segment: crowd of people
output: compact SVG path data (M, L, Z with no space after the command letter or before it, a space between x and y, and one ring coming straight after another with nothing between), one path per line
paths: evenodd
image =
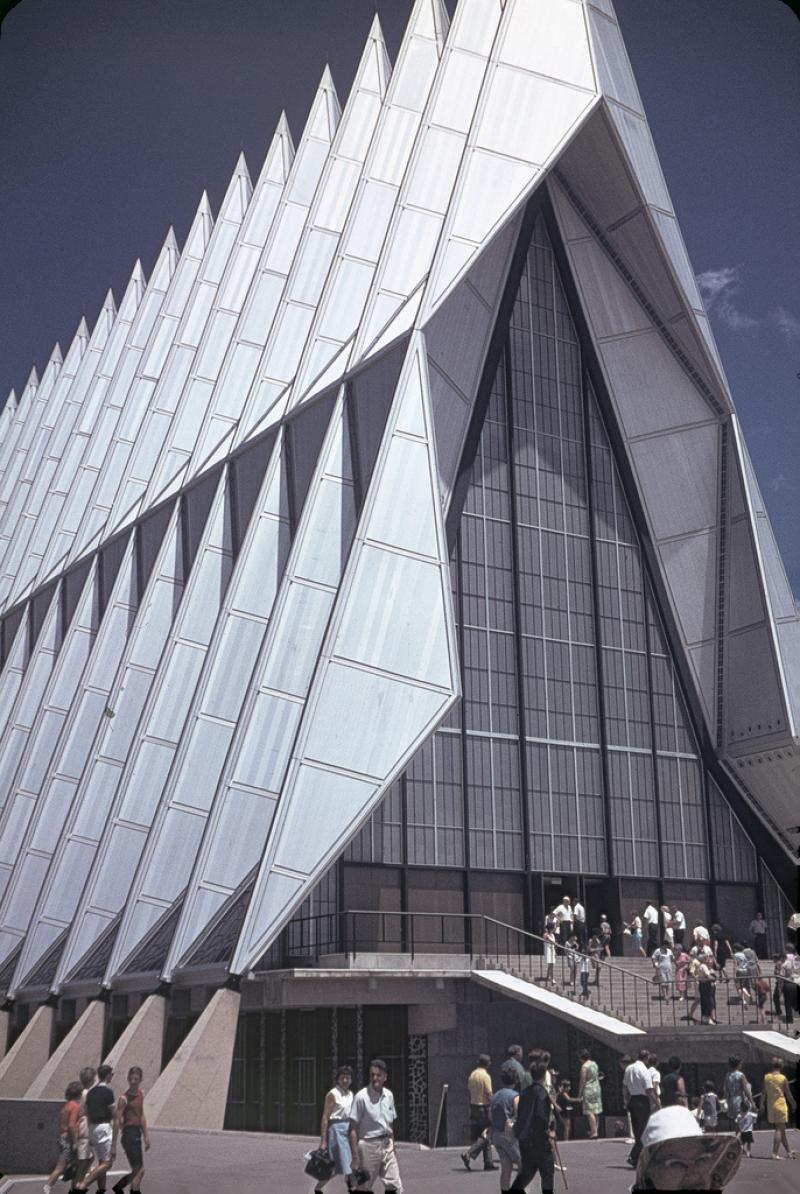
M693 1180L679 1188L720 1189L734 1175L741 1159L752 1157L754 1127L762 1115L773 1132L771 1157L776 1161L795 1158L786 1134L790 1115L797 1107L780 1058L774 1058L756 1094L737 1056L731 1056L721 1085L706 1079L698 1096L689 1095L680 1059L674 1055L662 1066L654 1054L644 1049L636 1056L621 1058L623 1099L630 1133L628 1163L637 1173L633 1189L671 1188L676 1165ZM500 1084L495 1090L489 1054L480 1054L467 1079L472 1143L460 1156L466 1170L480 1162L484 1171L498 1171L500 1194L526 1190L538 1173L543 1194L553 1191L556 1171L566 1172L557 1142L571 1139L572 1120L579 1108L590 1139L596 1139L603 1107L603 1074L588 1049L581 1052L576 1093L570 1079L560 1074L548 1050L532 1048L523 1064L523 1046L510 1044L499 1070ZM331 1179L341 1174L349 1191L372 1190L374 1181L380 1177L386 1194L402 1194L403 1187L394 1146L395 1103L386 1085L387 1068L381 1059L371 1061L369 1084L356 1094L352 1089L353 1074L349 1066L338 1067L335 1085L324 1097L319 1150L309 1155L307 1171L317 1176L314 1192L319 1194Z
M708 928L697 919L690 930L680 907L648 903L641 912L633 910L622 928L622 937L629 940L632 953L651 958L659 1000L673 999L687 1003L687 1022L697 1022L697 1011L702 1024L716 1025L716 992L718 982L733 983L741 1008L751 1008L756 1022L766 1023L767 1019L780 1018L791 1025L798 1007L798 985L800 981L800 957L794 944L788 943L769 965L767 949L767 922L759 911L749 927L750 944L732 939L724 926L716 921ZM575 991L580 978L580 998L590 999L590 986L599 986L602 961L610 956L613 933L608 916L603 912L596 927L587 928L586 910L580 901L565 894L546 917L543 934L546 984L554 984L556 956L559 951L568 966L570 987ZM728 974L728 963L732 963L732 975Z
M624 1102L629 1115L633 1144L627 1160L635 1168L642 1150L645 1130L652 1113L666 1107L680 1106L688 1110L703 1131L716 1134L722 1127L735 1133L744 1157L752 1157L753 1131L762 1114L773 1133L771 1156L773 1160L796 1159L797 1155L790 1147L786 1133L790 1114L796 1110L796 1102L781 1058L774 1056L769 1070L764 1077L761 1091L755 1094L737 1055L730 1056L720 1091L712 1080L706 1080L700 1095L689 1098L680 1059L672 1056L662 1071L655 1056L644 1048L636 1058L622 1057Z
M71 1181L70 1194L80 1194L96 1182L99 1193L106 1190L107 1174L114 1164L119 1142L125 1154L130 1171L119 1179L111 1189L119 1194L129 1186L133 1194L139 1193L144 1172L144 1152L150 1148L150 1142L144 1107L143 1073L140 1067L131 1067L127 1076L127 1089L117 1099L110 1084L113 1077L113 1068L105 1063L97 1069L86 1067L80 1071L79 1079L68 1084L59 1122L58 1156L43 1188L43 1194L49 1194L58 1181Z

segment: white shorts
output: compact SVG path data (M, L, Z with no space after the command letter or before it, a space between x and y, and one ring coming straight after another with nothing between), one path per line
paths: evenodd
M89 1139L92 1152L98 1165L110 1160L112 1140L112 1128L110 1123L101 1123L91 1126Z

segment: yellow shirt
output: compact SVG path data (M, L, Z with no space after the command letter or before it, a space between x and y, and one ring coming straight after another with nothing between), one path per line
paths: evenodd
M478 1067L469 1075L468 1082L470 1105L487 1106L491 1103L492 1095L492 1085L491 1078L487 1070L482 1067Z

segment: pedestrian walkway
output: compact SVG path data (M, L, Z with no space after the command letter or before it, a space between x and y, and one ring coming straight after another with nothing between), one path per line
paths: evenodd
M152 1147L147 1156L147 1174L142 1188L149 1194L263 1194L309 1194L314 1184L303 1172L302 1154L319 1142L310 1138L282 1138L263 1134L178 1131L154 1130ZM459 1155L463 1146L434 1151L400 1143L397 1151L406 1194L465 1194L498 1194L498 1174L475 1170L466 1175ZM560 1145L570 1190L577 1194L591 1189L592 1194L623 1194L630 1186L631 1172L624 1159L629 1147L621 1140L565 1142ZM796 1192L800 1163L769 1161L771 1132L756 1131L753 1161L743 1160L738 1173L726 1190L726 1194L789 1194ZM0 1180L0 1194L40 1194L43 1177L5 1185ZM332 1194L344 1193L344 1181L340 1178L328 1186ZM790 1144L800 1149L800 1132L789 1132ZM561 1179L555 1189L565 1189ZM537 1180L530 1189L539 1189Z

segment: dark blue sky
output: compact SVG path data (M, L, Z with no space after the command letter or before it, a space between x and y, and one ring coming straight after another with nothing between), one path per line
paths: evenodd
M170 222L182 242L204 186L216 210L241 147L255 179L282 106L297 139L324 62L328 59L343 102L376 6L394 56L412 0L223 0L23 0L4 20L0 45L0 269L0 403L12 385L21 388L32 364L43 367L56 339L65 350L83 313L92 325L109 285L119 299L137 255L149 272ZM800 109L800 21L782 0L617 0L616 7L692 261L704 285L725 366L795 593L800 591L800 296L798 291L800 163L796 117Z

